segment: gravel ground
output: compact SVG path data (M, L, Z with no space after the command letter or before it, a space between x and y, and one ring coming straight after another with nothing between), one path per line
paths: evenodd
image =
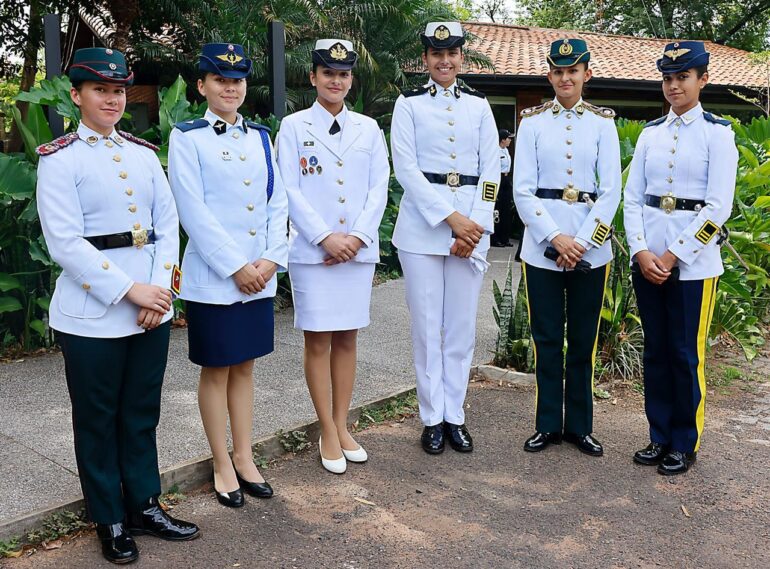
M200 540L182 544L165 543L147 536L138 538L141 555L136 567L357 569L370 568L648 568L765 568L770 566L770 482L766 473L770 449L770 383L755 381L710 394L703 447L690 473L667 479L656 474L655 469L632 464L631 453L647 441L641 397L629 389L613 399L596 403L595 434L606 445L604 458L587 457L568 444L537 454L524 453L520 447L533 428L533 389L474 383L469 392L468 421L476 442L476 452L465 456L448 449L442 456L427 456L419 447L420 422L415 418L376 426L357 435L372 457L366 465L350 465L347 474L335 477L321 469L316 448L274 464L265 473L277 491L272 501L249 499L244 509L232 511L219 506L208 490L189 496L174 508L175 515L198 522L204 531ZM101 560L93 533L87 533L52 551L39 551L25 558L4 561L10 569L110 566Z

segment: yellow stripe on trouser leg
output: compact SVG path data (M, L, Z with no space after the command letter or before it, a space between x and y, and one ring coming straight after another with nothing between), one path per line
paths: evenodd
M697 372L699 388L701 396L696 415L696 427L698 436L694 449L695 453L699 450L705 419L705 405L706 387L705 366L707 341L714 310L718 277L714 277L704 280L697 342L698 362Z
M537 350L535 340L531 332L532 322L532 318L529 299L529 292L526 274L526 263L522 261L521 263L523 276L525 284L526 300L529 323L530 323L530 337L533 346L533 350L535 373L537 369ZM537 380L535 383L535 410L537 415L538 392Z
M599 318L597 320L596 334L592 354L591 384L591 392L593 398L596 356L598 345L599 332L601 321L601 312L606 295L606 287L610 271L610 267L611 263L608 263L605 267L605 277L602 292L602 298L600 306Z

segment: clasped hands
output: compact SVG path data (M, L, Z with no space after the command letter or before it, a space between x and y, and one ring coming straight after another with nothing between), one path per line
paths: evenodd
M239 290L246 295L256 294L264 290L267 286L267 284L277 271L277 264L266 259L259 259L252 263L247 263L233 275L233 277Z
M668 279L671 274L673 267L677 265L678 259L672 252L668 250L660 257L648 250L645 250L637 252L634 258L638 264L644 278L650 282L658 285L662 284Z
M324 264L329 266L347 262L353 259L364 244L362 240L355 236L339 232L329 235L320 242L327 254L324 258Z
M559 254L556 264L560 268L574 269L577 264L582 258L586 251L585 247L576 242L573 236L563 234L559 234L551 240L551 245L556 249Z
M163 317L172 308L172 296L170 291L160 286L141 283L134 283L126 294L126 298L133 303L140 307L140 309L137 319L137 325L148 330L153 329L160 325Z
M469 258L480 241L484 233L484 228L473 220L455 211L446 218L446 221L451 228L453 233L456 238L450 249L450 254L463 258Z

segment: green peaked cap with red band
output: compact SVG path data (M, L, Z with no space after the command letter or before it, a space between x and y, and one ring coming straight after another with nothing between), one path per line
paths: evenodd
M85 48L77 50L73 57L73 62L70 67L68 73L71 83L76 84L86 81L93 81L129 85L133 84L134 74L129 72L124 55L120 51L108 48L98 48Z

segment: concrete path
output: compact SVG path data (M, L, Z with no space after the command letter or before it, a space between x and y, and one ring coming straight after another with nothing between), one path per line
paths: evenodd
M0 523L24 514L80 495L72 438L70 407L65 384L63 359L59 353L0 365ZM406 308L403 280L394 280L375 287L372 300L372 324L360 334L358 376L353 404L357 405L414 385L408 313ZM302 368L302 336L293 326L293 312L287 309L276 317L276 348L274 353L258 361L255 372L255 437L261 438L289 426L314 419L315 415L306 388ZM209 453L197 406L198 367L187 361L186 330L175 330L172 334L170 353L163 394L161 419L158 431L159 460L162 469ZM479 311L475 363L491 361L497 331L492 314L492 278L503 286L508 258L514 249L492 249L489 256L492 266L485 279ZM518 276L519 265L513 264Z
M279 461L265 473L277 491L273 500L247 499L246 507L235 511L220 506L209 491L190 495L172 510L180 518L194 520L202 529L202 538L186 543L167 543L151 537L138 537L139 568L349 569L606 569L671 567L677 569L770 568L770 479L767 475L770 447L752 441L767 441L770 434L759 422L748 424L745 416L766 416L770 384L746 384L725 398L710 393L703 446L693 469L685 475L665 479L652 468L632 464L631 455L646 439L647 429L641 398L631 390L619 393L617 403L596 401L595 432L605 446L605 457L587 457L566 443L539 454L524 453L520 445L532 433L534 388L507 388L488 383L471 385L468 418L477 449L467 456L448 449L441 456L428 456L419 448L419 419L376 426L356 436L371 455L367 465L350 465L346 474L337 477L321 470L316 445L295 457ZM40 551L25 559L7 560L8 569L106 568L92 531L54 551Z

